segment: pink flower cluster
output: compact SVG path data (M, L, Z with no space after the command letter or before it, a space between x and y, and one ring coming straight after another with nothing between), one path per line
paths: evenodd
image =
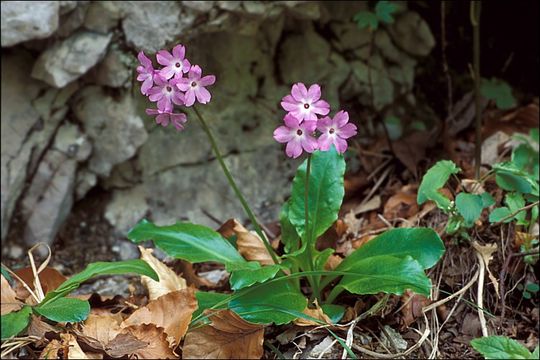
M277 128L273 135L275 140L281 143L286 143L286 155L292 158L298 158L304 151L311 153L317 150L328 151L333 143L338 153L344 153L348 146L346 139L356 135L357 129L355 125L349 122L349 114L341 109L333 118L329 118L330 107L328 103L321 99L321 87L317 84L312 84L308 90L303 83L297 83L292 86L291 94L286 96L282 99L281 106L288 112L284 118L284 125ZM320 131L320 136L316 138L315 130Z
M164 67L158 69L154 68L151 60L141 51L137 56L140 64L137 68L138 75L137 80L142 82L141 89L142 94L148 96L149 100L157 103L157 109L146 109L147 115L156 115L156 122L165 127L170 123L179 131L183 129L187 119L185 113L174 113L174 105L190 107L197 101L202 104L208 103L211 98L211 94L205 87L215 84L215 75L202 76L202 69L197 65L192 65L185 57L185 47L180 44L173 47L172 54L165 50L160 50L156 55L156 61Z

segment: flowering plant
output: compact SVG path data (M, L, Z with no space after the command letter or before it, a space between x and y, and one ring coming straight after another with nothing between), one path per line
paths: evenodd
M183 222L167 226L158 226L146 220L141 221L129 232L128 237L135 242L150 240L170 255L193 263L209 261L222 263L230 274L231 294L196 292L199 306L191 325L205 319L204 309L230 308L244 318L254 322L284 324L299 318L321 322L305 312L307 306L320 306L330 320L337 323L344 312L344 308L333 303L344 290L357 294L374 294L380 292L402 294L407 288L428 296L430 292L431 283L424 270L433 266L443 254L444 247L438 235L432 229L395 229L389 230L353 252L336 267L329 271L327 264L335 249L330 248L319 251L316 240L337 221L344 195L345 152L348 146L347 141L358 133L356 126L349 121L349 114L342 109L330 117L330 106L322 97L321 85L315 84L307 87L302 83L295 83L280 104L286 112L282 124L275 129L273 136L277 142L285 144L285 154L291 158L299 158L305 151L306 159L299 167L293 181L291 195L280 212L282 253L273 248L223 160L210 127L197 109L198 104L208 104L213 96L206 87L215 84L216 76L204 75L200 66L192 64L185 56L185 47L177 44L170 53L165 50L157 52L156 60L163 68L155 69L151 61L143 52L139 54L138 80L142 82L141 92L156 104L156 108L146 110L147 114L155 116L158 124L165 127L170 123L179 131L187 124L187 115L183 112L174 112L174 106L184 107L185 112L192 110L206 134L223 172L250 220L256 235L234 225L237 241L230 241L221 234L205 226ZM248 241L264 258L250 257L236 247L242 241ZM301 278L307 279L309 287L301 287Z

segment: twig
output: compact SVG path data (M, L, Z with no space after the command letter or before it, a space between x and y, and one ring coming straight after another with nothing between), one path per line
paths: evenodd
M519 213L523 211L525 211L531 208L540 204L540 200L525 206L506 216L497 222L490 225L491 226L495 226L500 224L507 220L512 218Z
M468 290L476 281L479 275L479 270L477 270L477 271L473 277L463 288L449 296L427 306L422 309L423 313L424 313L432 309L440 306L444 304Z
M481 130L482 122L481 113L480 74L480 20L481 2L476 0L470 2L470 18L473 29L473 51L474 73L475 112L475 133L476 137L475 150L475 175L476 179L480 179L481 148Z
M485 318L483 308L483 290L484 284L485 268L485 264L483 260L482 256L479 251L476 251L476 255L480 266L479 271L478 285L477 292L477 298L478 314L482 331L483 336L486 337L489 335L488 332Z

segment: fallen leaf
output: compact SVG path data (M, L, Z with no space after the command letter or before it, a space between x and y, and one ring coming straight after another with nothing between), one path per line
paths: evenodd
M193 312L197 309L198 305L195 295L195 288L188 288L176 291L162 296L155 300L150 301L146 306L138 309L121 323L121 328L124 328L136 325L149 324L153 324L159 327L163 328L168 340L172 346L178 345L180 341L185 334L192 317Z
M49 324L43 321L40 316L32 315L30 323L27 329L28 336L34 336L40 338L44 338L47 332L55 332L53 333L60 332L56 328Z
M475 194L479 195L485 192L482 182L479 181L475 179L462 179L461 182L461 186L469 193Z
M384 218L390 221L400 218L402 219L404 218L406 219L414 215L418 212L418 206L416 196L414 193L398 192L387 200L384 207L383 214Z
M47 267L41 271L38 276L43 290L44 294L54 290L65 281L68 279L55 269L50 267ZM26 267L16 270L15 273L34 291L34 276L33 271L31 267ZM23 285L17 282L14 290L15 290L19 298L24 299L28 298L30 294Z
M416 131L392 143L392 147L396 156L407 168L413 175L417 176L417 164L426 157L426 149L432 146L434 141L432 132L424 131Z
M18 311L22 307L23 303L16 298L16 293L10 285L6 278L2 275L0 275L1 279L1 286L0 305L0 309L1 315L4 315L14 311Z
M116 357L122 353L130 358L145 359L173 359L178 357L173 352L167 339L167 335L161 327L158 327L154 324L144 324L142 325L135 325L127 327L112 342L113 347L106 349L111 356ZM143 348L141 344L147 344Z
M232 230L237 237L236 245L239 252L247 261L257 261L263 265L270 265L274 264L271 256L267 250L261 238L254 232L249 231L235 219L233 219L233 223Z
M101 359L103 356L100 354L88 354L84 352L79 345L75 336L69 333L59 334L63 344L68 347L67 359Z
M533 245L532 241L536 239L536 236L532 234L527 232L515 231L514 243L514 247L516 250L521 248L521 246L525 246L524 247L527 251L531 249Z
M69 347L58 340L54 339L42 350L40 355L40 359L67 359L67 355L69 351Z
M315 309L307 308L303 311L304 314L321 321L327 324L332 324L331 320L323 311L322 309L315 300ZM322 324L309 319L297 318L294 322L295 325L302 326L318 326Z
M481 147L481 164L492 165L497 162L499 155L499 151L501 146L510 139L509 135L502 131L498 131L484 140L483 141Z
M381 199L379 195L376 195L367 202L359 205L353 210L356 215L357 215L370 211L378 209L381 205Z
M187 288L186 280L184 279L163 263L152 255L154 249L146 249L139 245L139 249L141 253L141 259L150 265L159 276L159 281L156 281L147 276L141 276L141 281L148 290L150 300L154 300L168 293Z
M195 271L192 264L186 261L178 261L175 266L176 270L180 272L186 281L187 285L193 285L198 288L204 286L210 288L215 288L218 284L213 283L205 278L198 275Z
M186 336L183 348L183 358L188 359L202 358L203 359L234 359L243 358L258 359L262 357L263 353L264 329L262 325L250 323L246 321L230 310L205 310L204 314L210 318L211 323L202 327L190 331Z
M431 303L431 301L423 295L417 294L409 290L406 290L401 298L401 300L404 305L401 309L402 317L402 330L408 327L415 322L417 318L423 314L422 309Z
M473 246L481 255L488 273L488 277L489 277L495 289L498 298L499 296L499 285L498 281L492 273L489 267L489 262L493 259L492 255L497 249L497 243L482 245L475 241L472 244Z
M104 346L106 345L122 331L120 325L123 320L121 315L118 313L116 314L100 315L90 314L82 325L82 333L87 336L97 340Z
M343 261L343 258L337 255L331 254L333 255L330 255L326 262L324 266L324 270L329 271L336 269L339 264Z

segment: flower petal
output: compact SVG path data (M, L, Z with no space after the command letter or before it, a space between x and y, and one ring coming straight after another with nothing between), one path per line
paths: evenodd
M170 79L171 78L175 75L175 71L172 66L166 66L160 70L159 74L166 79Z
M307 90L304 84L302 83L297 83L292 86L292 88L291 93L294 99L299 102L303 102L306 100L307 96Z
M328 133L323 133L318 139L318 149L322 151L328 151L332 142L332 140Z
M149 115L157 115L161 113L156 109L153 109L149 108L144 111Z
M322 118L317 121L317 128L320 132L324 134L326 132L327 132L332 125L333 120L329 117L327 116L323 118Z
M153 84L153 82L152 77L147 77L143 82L141 86L141 92L143 95L147 95L149 90L152 88Z
M313 113L318 114L323 116L327 115L330 111L330 106L326 101L322 100L318 100L318 101L312 104L311 107Z
M319 85L318 84L314 84L310 86L310 87L307 94L307 99L312 102L315 102L320 99L321 95L321 89Z
M339 128L343 127L349 120L349 116L348 112L341 110L339 112L335 114L334 119L334 120Z
M317 127L317 121L311 120L304 120L300 127L302 129L306 132L311 133L315 131Z
M168 113L164 113L159 115L156 117L156 123L160 124L161 126L165 127L168 125L169 121L169 115Z
M295 129L299 128L300 122L301 121L290 113L287 113L284 118L284 122L287 127L291 129Z
M172 53L175 59L184 59L185 53L185 48L183 45L179 44L180 45L177 45L173 48Z
M348 146L346 140L342 139L341 138L336 136L334 140L334 144L338 153L344 153L347 149Z
M303 139L301 143L302 146L305 151L309 153L312 153L318 148L318 144L316 139L311 136L307 135L303 138Z
M208 75L203 77L202 77L199 83L203 86L209 86L214 84L216 80L216 77L213 75Z
M202 73L202 69L197 65L192 65L189 72L188 77L189 75L189 79L195 80L199 80L201 77Z
M293 131L289 128L285 126L281 126L277 128L276 128L273 133L273 137L277 142L281 143L285 143L291 141L295 136Z
M201 87L199 86L197 90L195 92L196 97L198 102L202 104L205 104L209 102L211 98L211 95L209 91L203 87Z
M302 153L302 147L299 141L295 139L294 139L287 143L286 150L287 157L288 156L294 158L295 158L299 157Z
M158 63L165 66L170 64L172 60L173 57L172 56L168 51L164 50L161 50L157 53L156 58Z
M339 131L338 136L344 139L347 139L356 135L357 133L357 126L351 123L347 123L349 124L345 124L343 127L339 128Z
M282 100L281 105L284 110L289 111L294 111L298 109L300 105L299 104L291 95L286 95Z
M139 61L144 68L150 68L152 67L152 63L150 59L145 55L143 51L140 51L137 57Z
M193 105L195 101L195 94L194 92L191 88L187 90L185 94L185 106L189 107Z

